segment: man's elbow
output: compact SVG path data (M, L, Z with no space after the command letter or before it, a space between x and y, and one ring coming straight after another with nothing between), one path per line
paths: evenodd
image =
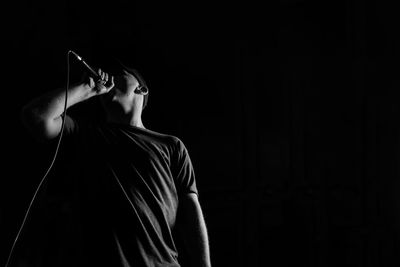
M52 139L58 135L59 131L57 131L57 122L53 120L44 118L38 115L37 115L35 111L28 108L23 108L20 113L20 118L22 123L28 132L37 140L41 142L43 141L45 142Z

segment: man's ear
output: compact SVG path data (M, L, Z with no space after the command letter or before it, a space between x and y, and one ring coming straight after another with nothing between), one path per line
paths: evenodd
M136 88L135 91L135 93L143 95L143 96L148 94L148 89L145 87L139 87L141 88Z

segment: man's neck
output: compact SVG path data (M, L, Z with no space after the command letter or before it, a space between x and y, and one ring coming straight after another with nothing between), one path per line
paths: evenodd
M142 121L140 116L121 117L121 116L116 117L108 116L107 119L108 122L129 125L140 128L145 128Z
M139 120L131 120L131 122L129 124L132 126L139 127L137 128L142 128L146 129L145 128L142 122L141 118L137 119Z

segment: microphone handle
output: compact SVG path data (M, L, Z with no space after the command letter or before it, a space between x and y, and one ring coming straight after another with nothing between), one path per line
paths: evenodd
M89 71L97 80L101 80L101 76L95 71L94 71L92 67L91 67L84 61L82 57L81 57L73 51L71 49L70 51Z
M101 80L101 77L98 75L99 74L95 72L83 59L81 61L87 68L96 79Z

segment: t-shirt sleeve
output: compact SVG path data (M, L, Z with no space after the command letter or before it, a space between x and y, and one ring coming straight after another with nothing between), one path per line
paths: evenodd
M74 118L70 116L66 115L65 118L64 123L64 127L62 135L62 149L65 150L70 150L73 145L77 142L78 138L78 137L81 133L82 123ZM58 144L60 135L58 138L54 138L51 142L55 147Z
M190 193L198 194L198 193L193 165L187 149L181 140L177 139L176 145L175 156L175 171L174 175L177 191L179 195Z
M63 124L64 122L64 128L62 134L62 139L63 139L62 143L67 143L62 146L66 147L69 147L71 141L72 142L73 142L77 133L79 128L76 120L68 115L66 115ZM51 147L54 146L55 148L58 144L61 132L60 133L57 137L50 140L49 143Z

